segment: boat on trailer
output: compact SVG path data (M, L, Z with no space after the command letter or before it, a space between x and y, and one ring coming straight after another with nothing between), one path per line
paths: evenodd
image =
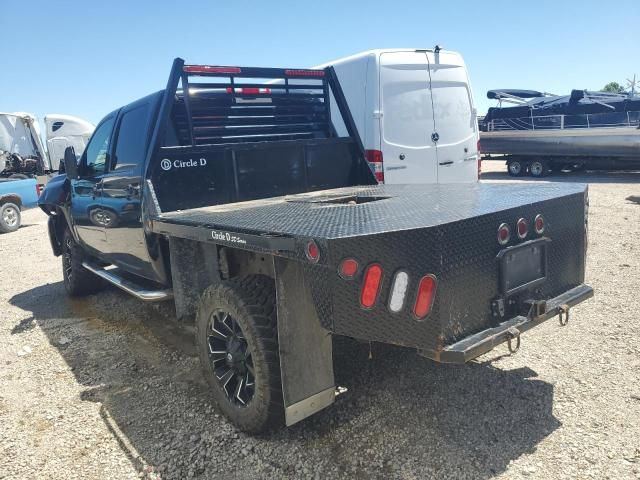
M504 89L488 91L487 98L498 100L498 106L490 108L486 116L479 120L481 151L485 158L494 158L497 154L506 160L510 175L519 176L528 173L536 177L545 176L553 170L574 169L640 169L640 96L581 90L573 90L570 95L560 96L537 91Z

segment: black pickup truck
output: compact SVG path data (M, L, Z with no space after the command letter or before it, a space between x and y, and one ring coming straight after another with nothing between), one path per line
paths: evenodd
M241 429L254 432L296 422L333 403L336 393L332 357L332 334L405 346L437 362L464 363L505 342L516 351L521 333L553 317L566 324L570 307L592 296L593 290L584 283L587 236L587 187L575 184L378 185L365 157L361 141L334 71L193 65L176 58L166 88L110 113L99 123L78 165L71 150L65 158L65 172L48 183L39 204L49 216L49 234L54 254L62 257L64 284L70 296L95 292L109 282L145 301L174 300L178 318L195 317L198 348L203 370L219 409ZM338 137L329 108L337 108L349 136Z

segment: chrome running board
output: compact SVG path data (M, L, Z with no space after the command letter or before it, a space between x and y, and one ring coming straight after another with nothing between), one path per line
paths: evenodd
M82 266L93 273L119 288L139 299L146 302L155 302L173 299L173 293L171 289L161 290L150 290L137 284L130 280L121 277L114 270L108 269L94 265L88 262L83 262Z

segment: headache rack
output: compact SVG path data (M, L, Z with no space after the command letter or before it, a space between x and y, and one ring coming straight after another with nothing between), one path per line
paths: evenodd
M336 131L331 121L331 98L332 94L344 118L345 111L339 103L344 102L342 91L336 92L335 74L332 69L317 70L196 65L186 65L178 59L174 64L172 76L176 91L170 117L175 136L174 142L182 146L213 145L235 143L324 138L337 137ZM351 118L343 120L351 137L356 132L349 129ZM176 88L179 80L181 88Z

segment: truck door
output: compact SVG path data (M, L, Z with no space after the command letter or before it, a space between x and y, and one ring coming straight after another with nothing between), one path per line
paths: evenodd
M135 103L122 110L118 118L114 140L115 144L108 174L104 175L100 215L105 230L107 242L106 260L144 277L154 278L150 261L141 218L141 197L143 168L148 140L151 103L148 99Z
M432 106L432 96L430 84L428 59L425 51L385 52L380 55L381 150L383 152L385 183L438 183L438 163L436 151L436 144L431 137L435 130Z
M80 177L71 181L71 213L78 237L83 244L100 254L105 251L106 241L104 226L99 215L95 213L100 211L102 191L102 184L107 168L115 119L115 113L105 118L97 128L81 158L79 173Z
M438 162L438 183L472 182L477 180L477 143L478 137L476 117L466 69L460 56L454 53L442 52L427 52L429 64L435 126Z

